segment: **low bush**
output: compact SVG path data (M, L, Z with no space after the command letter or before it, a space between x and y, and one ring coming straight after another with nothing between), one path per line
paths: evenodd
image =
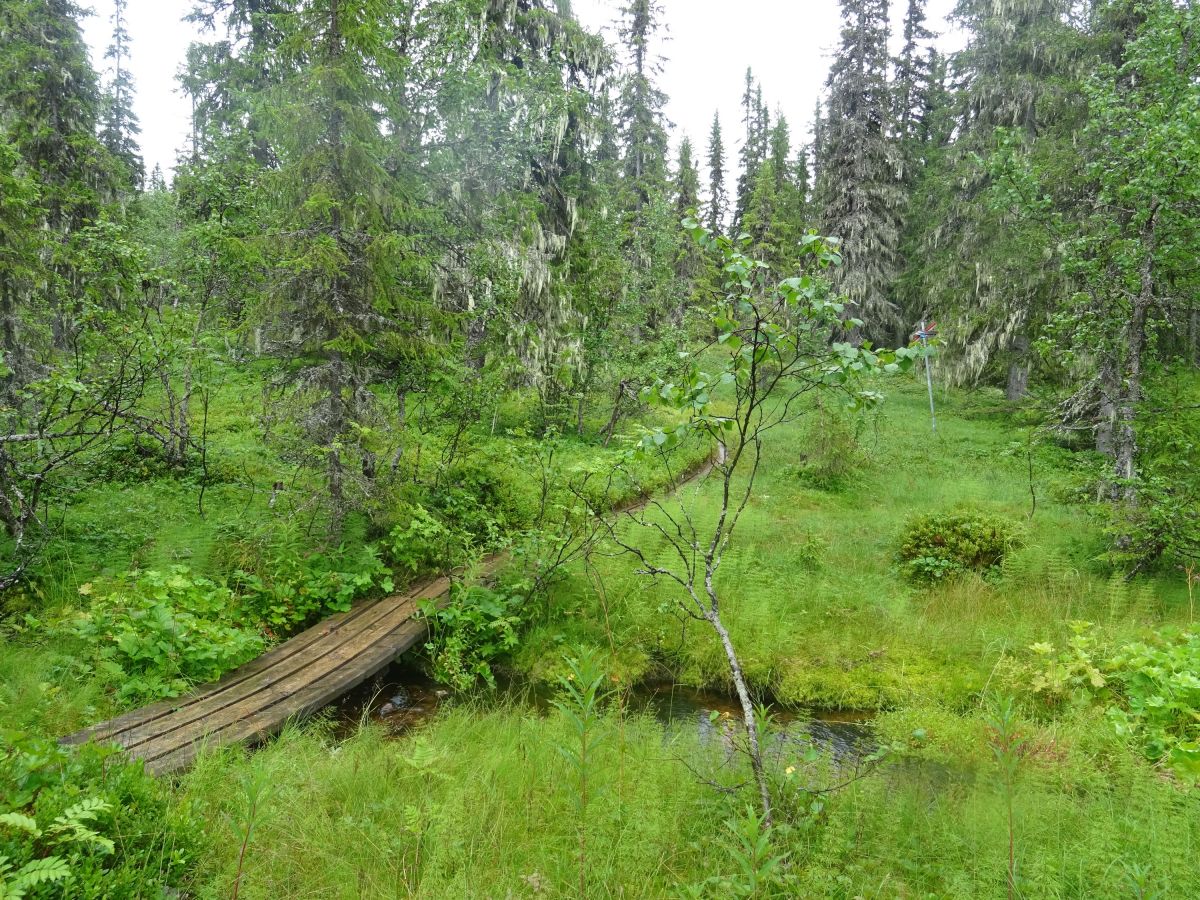
M868 465L869 458L860 441L860 433L866 421L859 414L822 406L816 412L817 419L809 431L800 462L785 467L785 472L805 484L815 489L835 493L846 490L853 482L858 473Z
M201 826L171 804L169 790L144 773L141 764L121 760L114 749L88 745L76 749L60 747L53 739L10 733L0 735L0 898L99 898L181 896L187 871L200 853L196 840Z
M1200 777L1200 679L1200 635L1190 632L1165 631L1148 642L1137 642L1123 646L1107 660L1104 668L1119 702L1109 707L1106 713L1120 735L1138 738L1148 759L1168 763L1178 771L1194 778Z
M1107 648L1090 622L1071 622L1071 635L1061 649L1046 641L1032 645L1033 661L1016 665L1009 678L1048 706L1102 703L1106 716L1118 735L1135 743L1149 761L1169 765L1177 774L1193 779L1200 777L1200 634L1167 628L1142 641Z
M518 645L522 620L521 611L526 599L517 592L490 589L482 586L462 587L456 586L447 605L440 607L432 600L424 602L423 611L430 623L430 639L425 646L430 655L434 677L439 681L460 690L467 690L481 680L494 686L495 680L491 666L497 657L510 652Z
M389 560L399 569L413 575L436 571L444 571L465 563L468 557L471 541L468 536L449 527L423 507L419 505L413 507L407 521L394 527L384 541L384 550Z
M371 546L362 546L351 550L341 547L326 553L304 553L290 546L267 560L265 575L240 570L235 572L233 582L249 615L273 632L288 633L333 613L348 611L355 601L376 591L391 592L395 586L391 569L383 562L377 549Z
M978 513L962 514L935 514L919 516L908 523L902 534L898 556L908 576L918 582L936 582L968 572L987 574L997 569L1009 553L1024 545L1024 529L1020 524L1001 516Z
M175 696L185 691L193 684L211 680L263 652L264 640L258 630L245 624L247 616L240 602L229 588L193 574L183 567L174 567L168 572L149 571L128 573L100 587L85 583L79 591L92 600L89 609L50 630L83 641L95 672L117 688L118 697L126 702Z

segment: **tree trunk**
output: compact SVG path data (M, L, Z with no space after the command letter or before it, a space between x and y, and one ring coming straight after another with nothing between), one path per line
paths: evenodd
M391 461L391 470L394 474L398 469L404 453L405 447L404 435L406 430L407 412L407 391L402 388L397 388L397 420L398 430L401 436Z
M1115 460L1116 397L1118 392L1117 363L1111 354L1102 362L1099 373L1099 381L1101 393L1096 430L1096 452Z
M608 422L602 431L605 436L603 446L607 449L615 433L615 429L621 417L623 403L628 387L628 381L622 380L618 386L611 416Z
M717 608L713 606L707 614L708 620L718 635L722 643L742 708L749 747L749 752L752 770L759 792L764 818L764 824L769 828L772 824L772 807L769 786L767 782L754 706L740 662L730 636L722 622Z
M472 371L481 372L486 364L484 349L488 328L487 315L474 316L469 322L467 328L465 352L465 363Z
M1147 342L1147 322L1154 299L1154 255L1156 247L1156 224L1159 204L1156 200L1142 231L1143 257L1139 272L1140 286L1131 308L1127 337L1127 356L1117 417L1114 475L1123 483L1120 496L1127 504L1136 504L1139 490L1134 480L1136 476L1137 439L1135 417L1143 395L1143 359Z
M1190 353L1194 367L1200 367L1200 308L1196 308L1191 311L1189 321L1189 341Z
M330 501L331 515L329 531L331 538L335 541L340 538L346 514L346 506L344 484L344 468L339 445L347 427L347 411L343 394L345 385L344 362L340 353L333 352L330 358L328 396L328 425L326 431L329 444L326 453L326 475Z
M1028 394L1028 388L1030 376L1030 366L1029 353L1031 345L1030 339L1025 335L1018 335L1013 339L1012 349L1015 353L1015 357L1010 364L1006 392L1006 397L1009 402L1017 402L1024 399Z
M22 346L18 336L17 293L16 287L4 272L0 272L0 348L4 355L3 362L8 370L7 374L0 375L0 396L10 399L21 379L25 366L21 357Z

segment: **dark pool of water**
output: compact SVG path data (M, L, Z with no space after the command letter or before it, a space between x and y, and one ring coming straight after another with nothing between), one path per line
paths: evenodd
M338 725L338 733L345 737L351 735L360 725L370 723L381 724L394 734L401 734L425 722L435 714L441 702L450 695L447 690L417 670L397 664L390 667L340 698L330 709Z
M630 707L635 710L641 709L654 715L669 733L695 732L704 744L720 743L727 744L742 721L741 703L720 693L668 684L652 684L636 688L630 699ZM855 711L834 711L826 710L803 712L773 710L769 728L771 745L779 752L791 753L808 745L814 746L838 760L860 759L874 752L877 746L867 713Z
M418 671L398 663L343 697L331 709L339 725L339 733L347 737L363 723L381 724L391 733L401 735L431 718L450 692ZM737 701L719 693L663 683L639 686L625 699L630 712L650 714L661 723L667 736L692 732L706 745L730 745L743 714ZM861 759L877 749L873 732L865 712L823 711L804 713L775 711L773 715L770 743L777 752L792 753L811 745L840 761ZM550 695L523 690L519 685L508 685L501 690L510 697L519 698L536 708L546 709Z

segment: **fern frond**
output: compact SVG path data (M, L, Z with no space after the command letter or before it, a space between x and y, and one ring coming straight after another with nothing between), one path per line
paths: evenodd
M75 844L95 846L107 855L114 852L115 846L112 840L98 833L86 824L111 809L111 805L105 801L95 798L89 798L71 806L55 819L54 824L47 829L47 833L55 836L56 844Z
M0 814L0 825L5 825L17 830L27 832L35 838L41 836L41 831L36 822L33 818L20 813L12 812Z
M55 820L55 824L68 824L94 820L101 814L111 810L111 806L108 802L98 798L88 798L77 803L67 809Z
M39 885L65 880L71 873L66 861L59 857L53 856L31 861L13 874L7 857L0 857L0 899L5 900L23 900L29 890Z
M64 880L70 873L68 863L60 857L52 856L29 862L16 873L16 881L23 886L32 887L40 884Z

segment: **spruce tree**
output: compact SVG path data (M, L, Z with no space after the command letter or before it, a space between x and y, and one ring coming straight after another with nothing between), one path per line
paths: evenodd
M900 221L906 198L901 182L899 150L892 136L892 109L887 77L889 62L886 0L842 0L843 26L840 51L828 76L829 115L821 141L819 192L823 231L843 240L844 266L836 273L836 285L846 295L854 315L868 322L865 336L884 340L903 329L890 295L899 269Z
M622 8L622 17L618 30L623 45L625 60L618 120L622 140L623 168L622 204L625 221L624 251L628 266L628 292L638 300L649 335L659 335L675 319L679 304L674 278L682 237L676 222L668 182L666 121L664 111L667 98L655 82L661 69L661 58L654 45L663 35L662 8L657 0L632 0ZM647 354L653 347L646 334L638 334L637 342Z
M935 35L926 27L925 0L909 0L903 26L904 43L900 54L895 61L894 92L895 107L893 116L896 132L901 141L907 142L920 132L926 113L926 97L932 77L930 48L928 44ZM908 173L906 164L906 179L911 177Z
M811 130L812 136L810 161L810 174L815 198L816 188L820 181L820 167L825 155L827 125L824 106L819 98L814 109Z
M24 307L37 302L40 310L26 314L10 313L49 331L49 342L64 349L79 326L75 314L85 287L76 235L95 220L120 186L119 168L97 138L100 97L98 78L90 63L79 23L83 11L70 0L31 0L0 5L0 135L7 140L39 188L36 215L42 230L35 278L25 283L27 288L38 286L36 293L26 289L18 302Z
M222 156L230 163L247 154L260 169L274 165L274 157L254 108L254 98L279 84L292 67L289 57L279 51L285 37L284 28L292 5L289 0L198 0L187 19L205 31L223 30L221 39L210 42L197 42L190 47L181 84L192 105L192 156Z
M676 211L680 218L699 210L700 176L694 158L694 151L691 139L685 136L681 142L674 187Z
M726 155L719 113L715 112L709 138L707 159L708 177L708 198L705 217L707 227L715 234L724 234L728 207L728 200L726 178Z
M740 155L740 173L735 201L734 227L740 229L750 203L760 168L766 158L769 127L769 114L764 105L761 86L755 81L752 70L748 68L742 98L744 134Z
M111 78L107 88L101 120L101 140L112 155L125 169L127 185L140 191L145 178L145 168L137 140L141 130L138 119L133 109L134 83L129 67L130 51L130 39L126 25L127 0L114 0L114 11L111 18L112 38L104 57L112 62Z
M269 181L276 202L270 251L276 279L267 325L268 347L287 361L287 395L309 442L298 449L299 457L323 468L330 509L330 536L336 541L348 513L368 489L375 472L374 452L365 437L373 415L372 353L392 339L414 339L418 320L402 307L397 287L403 268L405 248L395 240L398 204L406 192L396 178L381 119L390 113L403 64L395 50L387 0L315 0L285 17L283 51L292 74L262 98L256 113L280 163Z
M1084 110L1079 82L1086 40L1075 0L960 0L954 11L955 20L970 33L969 43L949 63L956 76L952 97L945 97L936 60L931 68L928 104L936 108L943 97L951 104L952 118L936 111L928 113L931 148L953 134L951 145L931 151L933 160L915 188L915 226L903 288L904 302L912 318L929 314L943 324L945 373L954 382L974 382L993 369L999 377L1006 368L1009 396L1016 400L1028 390L1032 339L1064 290L1051 235L1043 225L1019 219L994 202L993 191L1003 190L994 177L992 160L1006 147L1021 146L1043 158L1047 166L1061 166L1065 182L1077 159L1074 144Z
M141 248L128 232L111 202L122 186L121 169L96 137L101 97L78 22L83 12L67 0L29 0L0 4L0 354L0 522L7 538L0 554L0 591L16 582L53 527L45 502L61 488L58 477L70 473L77 487L82 474L73 462L128 428L158 359L147 350L147 324L136 301L143 286Z
M812 183L812 178L810 160L810 151L802 146L797 152L792 165L793 177L801 206L801 216L803 221L807 223L810 211L809 206Z
M781 113L775 125L770 131L768 142L769 150L768 156L773 165L773 176L775 180L776 191L782 193L790 177L789 164L791 149L791 141L790 126Z
M806 222L807 166L802 153L800 160L792 160L790 130L786 119L781 115L766 140L769 151L759 168L742 226L751 239L751 246L755 255L779 271L789 271L799 258L799 246Z
M451 160L446 186L459 190L462 169L487 172L487 178L474 173L466 182L488 187L463 194L461 218L470 224L457 253L473 274L458 290L468 326L468 350L478 371L483 358L472 346L509 360L522 382L537 390L543 426L563 421L574 394L576 429L581 430L592 385L604 375L604 345L620 293L609 288L624 281L618 275L623 247L618 231L626 207L633 205L622 178L625 163L618 111L627 93L610 91L612 80L613 55L597 35L589 34L554 0L534 0L513 10L493 3L487 15L486 52L466 73L483 85L485 118L469 93L453 117L451 132L471 152ZM537 128L530 135L525 114L538 109ZM504 81L494 80L493 66L507 72ZM666 188L666 163L663 159L661 189ZM437 41L437 52L445 52L445 41ZM595 276L598 286L584 283Z
M622 19L618 30L627 56L628 69L623 79L619 116L619 125L623 140L625 178L634 198L635 207L639 209L648 204L666 185L668 143L664 113L667 97L655 83L661 68L661 60L653 47L663 28L661 6L657 0L633 0L621 9Z
M739 228L750 237L750 253L759 261L772 262L777 259L779 248L773 240L773 228L776 224L779 198L775 173L775 165L773 159L768 159L758 166L756 175Z
M687 218L699 215L700 201L700 174L695 162L693 145L689 137L685 136L681 143L674 183L674 219L676 228ZM675 272L682 282L680 294L690 295L695 281L705 269L705 257L693 241L682 241L679 247ZM682 306L678 310L677 321L681 321L684 310Z
M46 227L61 239L92 219L113 188L112 168L95 136L100 108L100 93L96 73L91 67L79 24L83 11L71 0L29 0L25 2L0 4L0 108L0 123L23 161L40 185Z

